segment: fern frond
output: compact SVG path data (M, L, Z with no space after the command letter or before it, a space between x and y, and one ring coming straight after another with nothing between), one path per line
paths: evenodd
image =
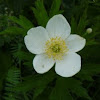
M15 67L11 67L8 71L8 73L5 81L4 94L3 96L4 100L16 100L16 96L17 97L19 93L13 90L14 87L19 83L20 83L20 75L21 73L19 69Z

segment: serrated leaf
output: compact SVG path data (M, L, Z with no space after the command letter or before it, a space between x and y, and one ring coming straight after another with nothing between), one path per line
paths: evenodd
M79 97L83 97L89 99L87 100L92 100L88 94L88 91L80 85L77 86L77 85L72 89L70 90L77 95Z
M80 18L77 28L78 31L76 32L79 34L83 34L85 29L88 24L87 15L87 9L85 9L82 16Z
M53 0L53 1L49 14L50 18L51 17L55 15L63 12L63 11L60 10L61 2L63 0Z
M46 87L50 81L51 82L55 77L55 73L54 73L51 71L43 75L36 75L29 77L24 80L27 80L23 82L17 86L16 86L15 90L20 91L25 91L23 92L31 90L33 88L35 89L39 89L40 88L41 90L41 87ZM30 82L30 86L29 84ZM43 88L43 89L44 89L45 88Z
M29 53L22 51L17 51L12 54L19 59L27 61L31 61L34 57L34 55L33 55L30 53Z
M20 20L20 24L23 28L28 30L33 27L34 27L34 26L31 21L26 18L26 17L21 15L19 16Z
M34 27L34 26L30 20L29 20L24 16L20 15L19 18L18 18L14 16L10 16L9 19L16 23L26 30L28 30L33 27Z
M35 7L37 8L34 8L32 7L33 12L35 17L36 17L38 24L39 25L44 26L45 27L47 22L49 19L47 12L45 8L42 0L37 0L35 3Z
M58 78L60 79L57 79L56 84L51 93L49 98L51 99L49 100L73 100L72 96L71 95L68 90L66 82L66 80L62 78Z
M73 78L69 78L67 79L66 80L66 85L68 89L69 89L79 97L83 97L88 99L91 100L90 96L88 94L87 90L82 86L82 82L79 80L77 80ZM73 85L73 83L74 83L74 84Z
M37 97L43 92L46 87L47 86L41 86L43 87L36 88L34 91L34 95L33 99L37 99L35 98Z
M82 69L76 76L83 80L93 81L92 76L97 75L95 74L100 74L100 64L85 64Z
M20 34L24 36L26 33L27 32L23 29L15 26L10 26L12 27L8 27L8 28L1 32L0 33L1 34L6 34L19 35Z

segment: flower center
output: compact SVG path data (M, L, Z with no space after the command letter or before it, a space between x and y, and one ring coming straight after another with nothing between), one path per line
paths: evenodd
M55 45L51 47L52 51L56 53L60 52L60 48L59 44L55 44Z
M50 59L51 57L55 60L61 60L62 59L64 54L68 51L68 49L66 45L65 40L61 39L61 37L57 37L53 38L49 39L51 40L46 41L45 47L46 45L45 50L47 55Z

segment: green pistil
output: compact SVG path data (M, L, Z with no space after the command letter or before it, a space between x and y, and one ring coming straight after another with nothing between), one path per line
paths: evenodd
M57 44L56 44L51 48L53 52L58 53L60 52L60 46Z

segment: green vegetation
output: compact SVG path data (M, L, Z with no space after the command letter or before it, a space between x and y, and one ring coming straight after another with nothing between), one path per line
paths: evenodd
M0 2L0 100L100 100L100 45L100 1L98 0L49 0L51 1L45 0L33 0L35 1L29 0L5 0L5 2L2 0ZM26 48L24 42L24 37L29 29L35 26L39 26L40 25L44 27L46 26L46 24L51 17L60 13L62 13L67 19L71 26L71 33L74 34L78 34L83 37L86 38L87 42L85 47L82 51L78 52L82 57L82 68L80 72L73 77L69 78L63 78L59 76L55 73L53 68L48 72L42 75L36 73L33 68L32 62L35 55L31 54ZM91 34L86 33L86 29L90 27L93 30ZM9 8L5 9L3 9L7 6Z

